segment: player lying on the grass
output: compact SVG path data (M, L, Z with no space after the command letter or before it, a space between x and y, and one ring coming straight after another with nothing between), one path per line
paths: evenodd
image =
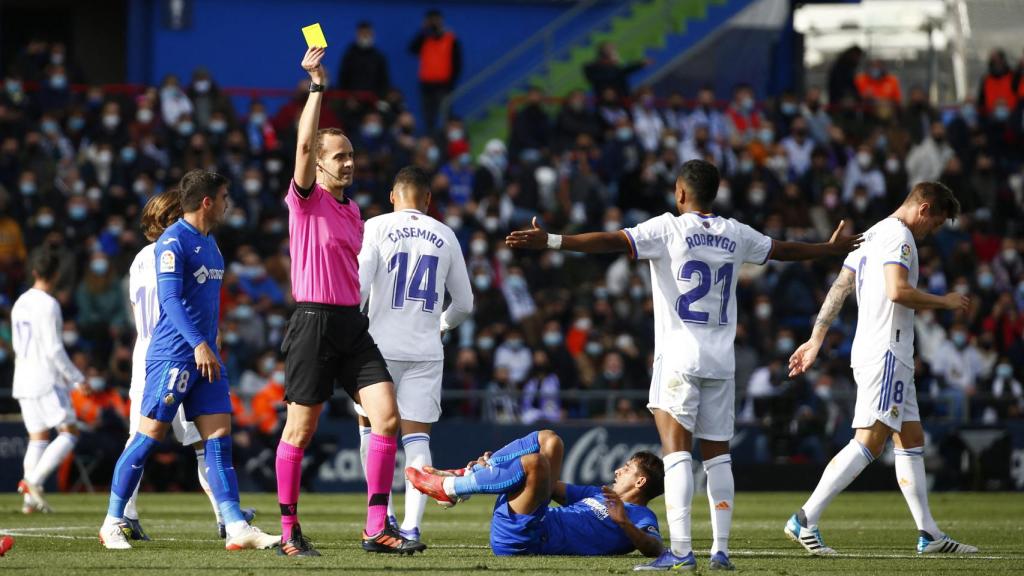
M626 554L636 550L649 557L659 557L663 548L656 515L646 504L662 494L664 471L661 459L649 452L637 452L615 472L615 482L610 486L584 486L568 484L559 480L563 459L563 442L554 432L544 429L514 441L494 453L488 453L460 470L447 470L406 468L406 477L417 489L436 500L443 506L450 507L476 493L498 494L493 513L490 536L491 549L497 555L531 554L596 556ZM560 503L561 507L548 507L550 500Z
M129 299L138 332L133 352L131 384L129 393L131 414L128 445L138 429L146 377L146 357L161 309L157 291L157 277L155 257L156 241L168 227L172 225L182 216L181 204L178 190L173 188L150 198L144 207L141 217L141 226L144 235L151 243L143 248L134 259L129 271ZM170 425L175 437L183 445L191 445L195 451L200 485L209 498L213 508L220 538L226 538L226 528L208 481L205 448L195 424L185 418L184 407L180 407ZM123 523L127 526L126 535L133 540L149 540L140 523L136 504L139 488L138 484L125 506ZM246 521L251 522L255 514L253 509L247 508L242 510Z
M223 221L228 205L228 179L215 173L197 169L185 174L178 188L183 216L165 230L157 241L156 255L158 296L162 308L146 357L146 380L140 411L140 425L116 463L107 513L99 532L100 542L108 549L131 549L125 536L124 511L126 503L140 480L147 458L166 434L182 404L187 418L194 421L205 444L210 484L226 526L225 549L269 548L279 544L279 537L267 534L247 523L240 507L236 473L232 464L231 401L225 369L216 351L224 261L212 233Z
M850 293L856 291L858 318L851 353L851 366L857 390L853 422L854 438L830 461L811 496L799 511L791 516L784 529L788 536L814 555L831 555L837 552L825 545L816 524L831 500L846 488L882 452L890 436L894 441L895 469L899 485L919 531L918 553L975 553L978 548L956 542L941 532L930 513L923 455L924 435L917 403L914 370L914 311L934 309L964 312L969 308L969 297L953 292L940 296L918 290L919 266L917 240L922 240L960 213L960 206L952 191L939 182L923 182L916 184L902 205L891 215L866 231L864 244L850 254L827 295L809 339L794 352L789 361L791 377L804 372L812 366L828 330Z

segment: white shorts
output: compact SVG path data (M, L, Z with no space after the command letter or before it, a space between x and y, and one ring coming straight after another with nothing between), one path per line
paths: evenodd
M894 357L891 352L887 352L883 360L875 364L852 369L857 387L856 404L852 428L869 428L878 420L895 431L901 431L903 421L920 421L913 368L905 365Z
M176 439L183 445L188 446L200 441L202 438L197 428L193 422L186 420L183 404L177 411L175 418L171 420L171 428ZM138 430L142 400L145 386L145 382L132 381L129 392L130 406L130 423L129 438Z
M25 427L30 434L46 431L64 425L71 425L77 423L76 416L71 401L69 390L62 386L57 386L44 395L32 398L18 398Z
M715 441L728 441L733 437L735 414L735 379L710 379L688 375L663 365L661 355L655 362L648 403L648 410L660 409L670 414L687 430L695 437Z
M386 359L387 367L394 381L400 418L404 420L425 423L433 423L438 421L441 413L440 399L441 395L443 370L443 360L423 361L402 361ZM359 404L354 403L355 411L359 416L368 417Z

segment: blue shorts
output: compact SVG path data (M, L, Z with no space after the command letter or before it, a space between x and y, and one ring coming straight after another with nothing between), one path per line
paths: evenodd
M540 554L545 534L544 519L550 500L544 501L532 514L518 514L509 509L507 494L500 494L496 500L491 524L490 543L493 553L498 556L529 554Z
M195 362L154 360L146 362L146 382L140 411L141 415L166 423L170 422L174 419L179 407L183 404L186 419L191 421L200 416L214 414L232 413L232 408L228 383L225 373L225 368L221 366L221 378L215 382L211 382L201 377Z

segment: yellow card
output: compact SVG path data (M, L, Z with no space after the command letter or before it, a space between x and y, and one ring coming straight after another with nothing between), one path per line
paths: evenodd
M327 43L321 27L319 23L316 23L302 28L302 32L309 47L327 47Z

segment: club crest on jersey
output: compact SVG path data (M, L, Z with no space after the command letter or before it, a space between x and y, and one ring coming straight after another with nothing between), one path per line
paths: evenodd
M193 275L198 284L204 284L208 279L219 280L223 279L223 270L219 269L209 269L204 265L193 273Z
M175 402L175 397L173 393L167 393L163 398L163 402L167 405L171 405Z
M708 222L704 221L705 222L702 222L703 227L708 229L710 228L710 224Z
M899 407L894 405L891 410L891 413L894 418L898 418L899 416Z
M162 252L160 259L160 272L174 272L176 265L175 261L176 261L174 253L169 250Z

